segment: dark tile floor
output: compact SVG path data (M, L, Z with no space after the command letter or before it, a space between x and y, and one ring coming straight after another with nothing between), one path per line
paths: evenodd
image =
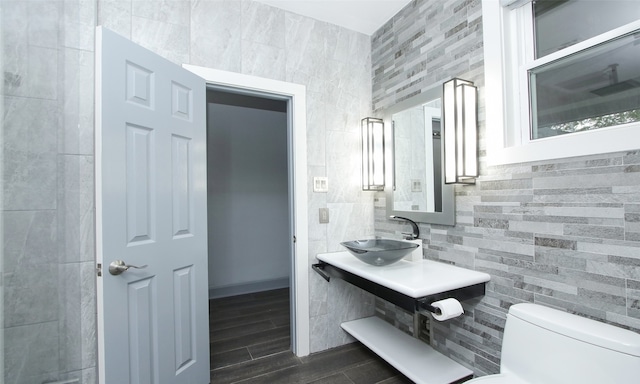
M241 383L342 384L408 384L412 382L359 343L355 343L299 358L290 351L289 289L276 290L212 300L210 301L211 377L211 384Z

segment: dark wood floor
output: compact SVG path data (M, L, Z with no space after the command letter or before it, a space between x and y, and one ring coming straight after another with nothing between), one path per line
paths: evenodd
M211 384L241 383L342 384L407 384L412 382L359 343L355 343L299 358L291 352L290 343L289 289L276 290L213 300L210 301L211 377Z

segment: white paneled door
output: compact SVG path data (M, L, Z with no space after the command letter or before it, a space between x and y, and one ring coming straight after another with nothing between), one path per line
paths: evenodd
M208 278L207 249L205 83L203 79L110 31L99 26L96 37L96 201L97 227L99 377L102 384L175 383L209 384Z

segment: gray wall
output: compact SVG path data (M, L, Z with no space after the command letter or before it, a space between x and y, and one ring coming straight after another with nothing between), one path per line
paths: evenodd
M373 233L373 195L359 191L359 119L371 114L371 84L370 37L361 34L247 0L211 1L103 1L69 0L1 1L2 35L3 114L2 205L4 269L2 278L4 290L5 383L30 383L77 378L83 383L95 383L96 371L95 245L93 149L94 28L100 23L176 63L187 63L303 84L307 90L307 114L310 252L302 257L313 263L316 253L339 249L339 241L367 236ZM318 351L349 341L338 326L339 322L373 312L373 299L359 290L338 283L330 285L310 270L311 312L311 350ZM311 193L311 177L328 176L331 188L328 194ZM321 206L331 209L331 223L320 225L316 214Z
M4 75L2 94L2 139L3 157L1 161L3 242L4 324L5 347L4 351L5 383L39 383L55 379L83 378L84 382L94 382L96 358L93 163L93 34L95 3L79 1L2 1L0 8L2 45L0 74Z
M208 103L207 128L208 196L209 290L216 296L227 296L258 290L262 287L280 288L289 286L289 278L291 266L289 213L287 137L287 113L283 112L232 105Z
M484 104L491 101L484 98L483 53L481 2L477 0L418 0L410 4L372 37L373 87L374 110L380 111L398 101L408 98L433 84L455 76L474 81L479 87L480 178L475 186L456 186L456 225L452 227L420 224L427 258L486 272L492 276L483 299L464 303L465 313L462 317L443 323L435 322L433 339L436 348L480 374L499 372L500 350L507 309L515 302L536 302L640 332L640 152L617 153L552 161L488 167L485 162ZM383 208L375 208L376 234L386 236L398 233L403 227L387 220ZM388 319L395 319L405 331L409 329L402 324L405 314L379 301L376 310Z

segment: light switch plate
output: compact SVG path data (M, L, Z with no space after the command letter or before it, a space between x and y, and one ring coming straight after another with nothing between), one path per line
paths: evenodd
M324 193L328 192L328 178L326 177L314 177L313 180L313 191L315 192Z
M422 184L421 180L417 179L412 179L411 182L411 191L414 192L422 192Z

